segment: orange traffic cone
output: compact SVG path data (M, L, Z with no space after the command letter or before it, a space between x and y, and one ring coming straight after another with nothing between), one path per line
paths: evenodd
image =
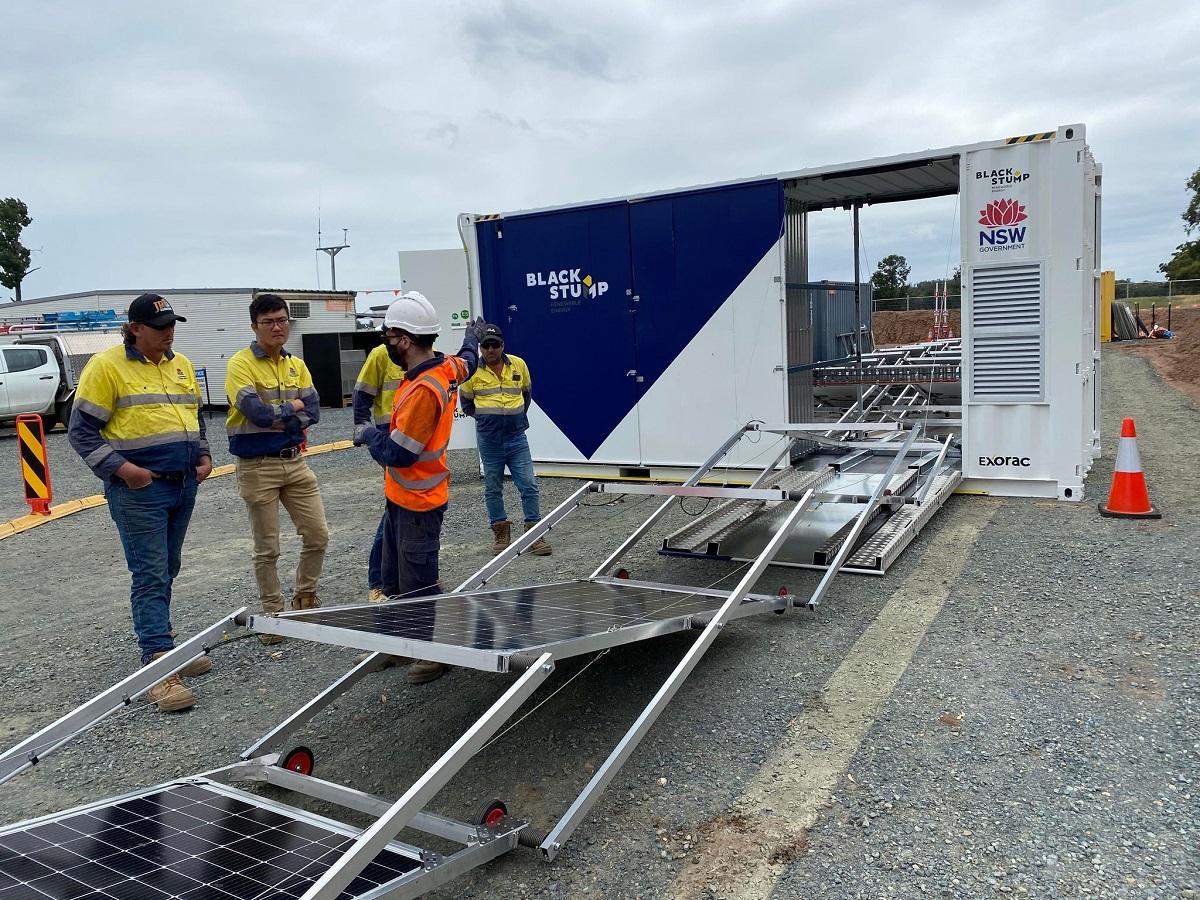
M1133 418L1124 418L1110 494L1106 504L1100 504L1098 508L1102 516L1134 518L1161 518L1161 514L1151 505L1136 443L1136 433Z

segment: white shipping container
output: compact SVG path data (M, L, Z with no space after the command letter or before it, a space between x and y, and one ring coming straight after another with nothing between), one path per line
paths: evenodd
M262 293L276 293L288 302L292 309L293 321L287 349L303 359L303 336L307 334L356 331L353 291L342 292L241 288L206 288L202 289L174 289L153 291L169 300L176 312L188 320L176 328L175 349L189 358L195 367L205 369L211 403L225 405L224 385L228 358L253 341L248 309L253 297ZM114 310L123 317L129 305L144 290L104 290L47 297L0 306L0 318L35 316L47 313L92 310ZM340 397L322 398L326 405L340 405Z

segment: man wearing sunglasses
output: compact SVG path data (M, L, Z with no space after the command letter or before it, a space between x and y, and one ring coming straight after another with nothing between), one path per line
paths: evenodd
M198 485L212 472L212 462L200 409L201 397L192 363L172 348L176 323L187 319L174 313L169 301L156 294L142 294L130 304L123 344L92 356L81 373L69 427L69 442L103 483L107 506L119 533L131 577L132 620L144 665L174 648L170 609L173 581L180 571L182 545L193 510ZM213 668L209 656L201 656L178 673L153 686L146 696L162 712L187 709L195 703L195 695L179 676L200 676Z
M246 504L254 543L253 566L263 612L269 616L284 611L284 602L276 566L280 551L279 505L286 509L302 541L290 608L297 610L319 607L318 582L329 536L318 480L301 455L306 429L320 420L319 399L305 362L284 348L290 334L290 313L286 302L276 294L259 294L248 307L255 340L229 359L225 389L230 403L227 425L231 453L236 457L236 473L239 492ZM283 640L282 636L259 634L260 642L271 645Z
M475 418L478 451L484 471L486 509L494 536L493 555L501 552L511 544L511 524L505 511L503 493L505 467L510 472L521 498L525 530L532 528L540 519L539 492L526 433L529 426L527 414L531 401L531 377L527 366L521 358L504 352L503 334L497 325L487 324L481 342L483 363L460 390L464 413ZM528 549L533 555L546 556L552 553L551 545L539 537Z

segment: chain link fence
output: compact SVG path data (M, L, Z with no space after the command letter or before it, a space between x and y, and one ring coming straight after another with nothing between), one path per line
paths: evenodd
M1180 280L1146 281L1117 280L1115 286L1115 295L1118 300L1125 301L1143 298L1170 298L1184 296L1200 295L1200 279L1178 279Z
M930 294L929 296L920 296L892 298L875 298L873 302L873 310L877 312L882 311L905 311L927 309L933 309L935 304L935 298ZM947 308L953 309L961 308L960 294L948 295Z

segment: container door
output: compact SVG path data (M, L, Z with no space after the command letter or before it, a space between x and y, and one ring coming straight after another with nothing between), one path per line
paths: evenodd
M639 396L630 300L630 246L628 205L622 202L555 212L514 217L477 223L483 315L504 330L506 350L525 359L530 369L535 407L531 412L530 446L537 461L584 461L628 465L640 458L636 403Z
M771 255L780 240L783 216L781 183L769 181L681 193L629 203L633 279L632 316L635 322L637 385L640 400L642 460L644 466L693 464L706 455L697 448L713 448L753 417L777 422L783 416L779 300L779 259Z

